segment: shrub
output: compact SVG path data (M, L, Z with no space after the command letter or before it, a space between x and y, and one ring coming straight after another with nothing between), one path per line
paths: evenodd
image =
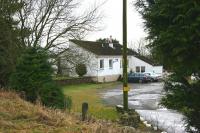
M167 95L162 99L161 104L169 108L177 110L181 112L186 116L185 120L187 124L187 129L189 132L193 132L195 131L191 131L191 126L195 128L198 131L200 131L200 107L200 81L195 82L193 83L189 83L186 79L182 77L182 78L176 75L172 75L165 83L165 87L164 87L167 92Z
M87 69L85 64L77 64L76 67L76 72L80 77L84 76L87 72Z
M10 82L10 87L16 90L17 91L26 93L25 94L25 99L31 102L35 102L38 98L40 98L44 105L50 106L57 107L61 108L63 106L64 102L64 96L57 86L52 83L53 82L52 77L53 71L51 67L51 65L48 60L48 55L46 51L41 48L27 48L17 62L16 68L15 72L11 75Z
M39 93L40 99L43 104L44 105L50 107L58 108L63 109L65 108L65 97L61 90L61 88L60 88L54 83L47 83L43 85L39 91Z
M48 57L45 51L40 48L27 48L20 58L18 59L16 67L16 71L11 75L10 82L10 87L16 89L16 90L21 92L25 92L27 100L32 102L36 101L38 93L38 90L44 83L52 81L51 80L51 75L52 71L50 63L48 61Z

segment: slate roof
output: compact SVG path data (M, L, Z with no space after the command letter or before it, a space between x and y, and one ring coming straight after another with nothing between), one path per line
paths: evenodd
M122 55L123 51L123 47L119 43L115 43L113 44L114 48L109 47L109 44L107 43L97 42L91 41L75 40L69 40L72 42L87 50L88 51L89 51L97 55L110 56ZM148 64L155 65L156 65L153 61L145 57L140 55L136 52L134 50L128 49L127 48L127 53L128 55L132 55L148 63Z

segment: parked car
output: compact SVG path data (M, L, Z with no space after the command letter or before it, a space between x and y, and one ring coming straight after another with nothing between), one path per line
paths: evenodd
M200 80L200 77L196 74L193 73L191 76L191 80L194 81Z
M151 81L150 77L147 75L143 73L129 73L128 76L128 82L133 82L136 83L134 82L146 83Z
M154 82L161 80L162 78L162 76L158 74L151 72L144 72L144 74L148 75L150 77L151 81L156 81Z

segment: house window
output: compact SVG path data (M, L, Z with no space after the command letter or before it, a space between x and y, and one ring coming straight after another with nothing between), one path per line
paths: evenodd
M100 69L104 69L104 60L102 58L100 61Z
M141 66L141 71L142 73L145 72L145 66Z
M109 68L112 69L113 67L113 60L111 59L109 59Z
M140 72L140 66L136 66L136 72Z

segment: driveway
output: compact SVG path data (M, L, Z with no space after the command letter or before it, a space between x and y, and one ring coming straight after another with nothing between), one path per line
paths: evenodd
M156 82L158 83L138 84L130 84L128 85L132 88L129 92L129 108L134 108L140 115L143 118L154 126L156 126L161 129L168 132L169 133L185 133L184 122L182 119L185 117L183 115L173 110L166 109L159 105L160 100L164 94L163 87L163 83L161 82ZM122 98L123 97L122 92L122 85L118 85L112 89L110 89L102 93L102 97L105 102L110 105L114 105L121 104L123 103Z

